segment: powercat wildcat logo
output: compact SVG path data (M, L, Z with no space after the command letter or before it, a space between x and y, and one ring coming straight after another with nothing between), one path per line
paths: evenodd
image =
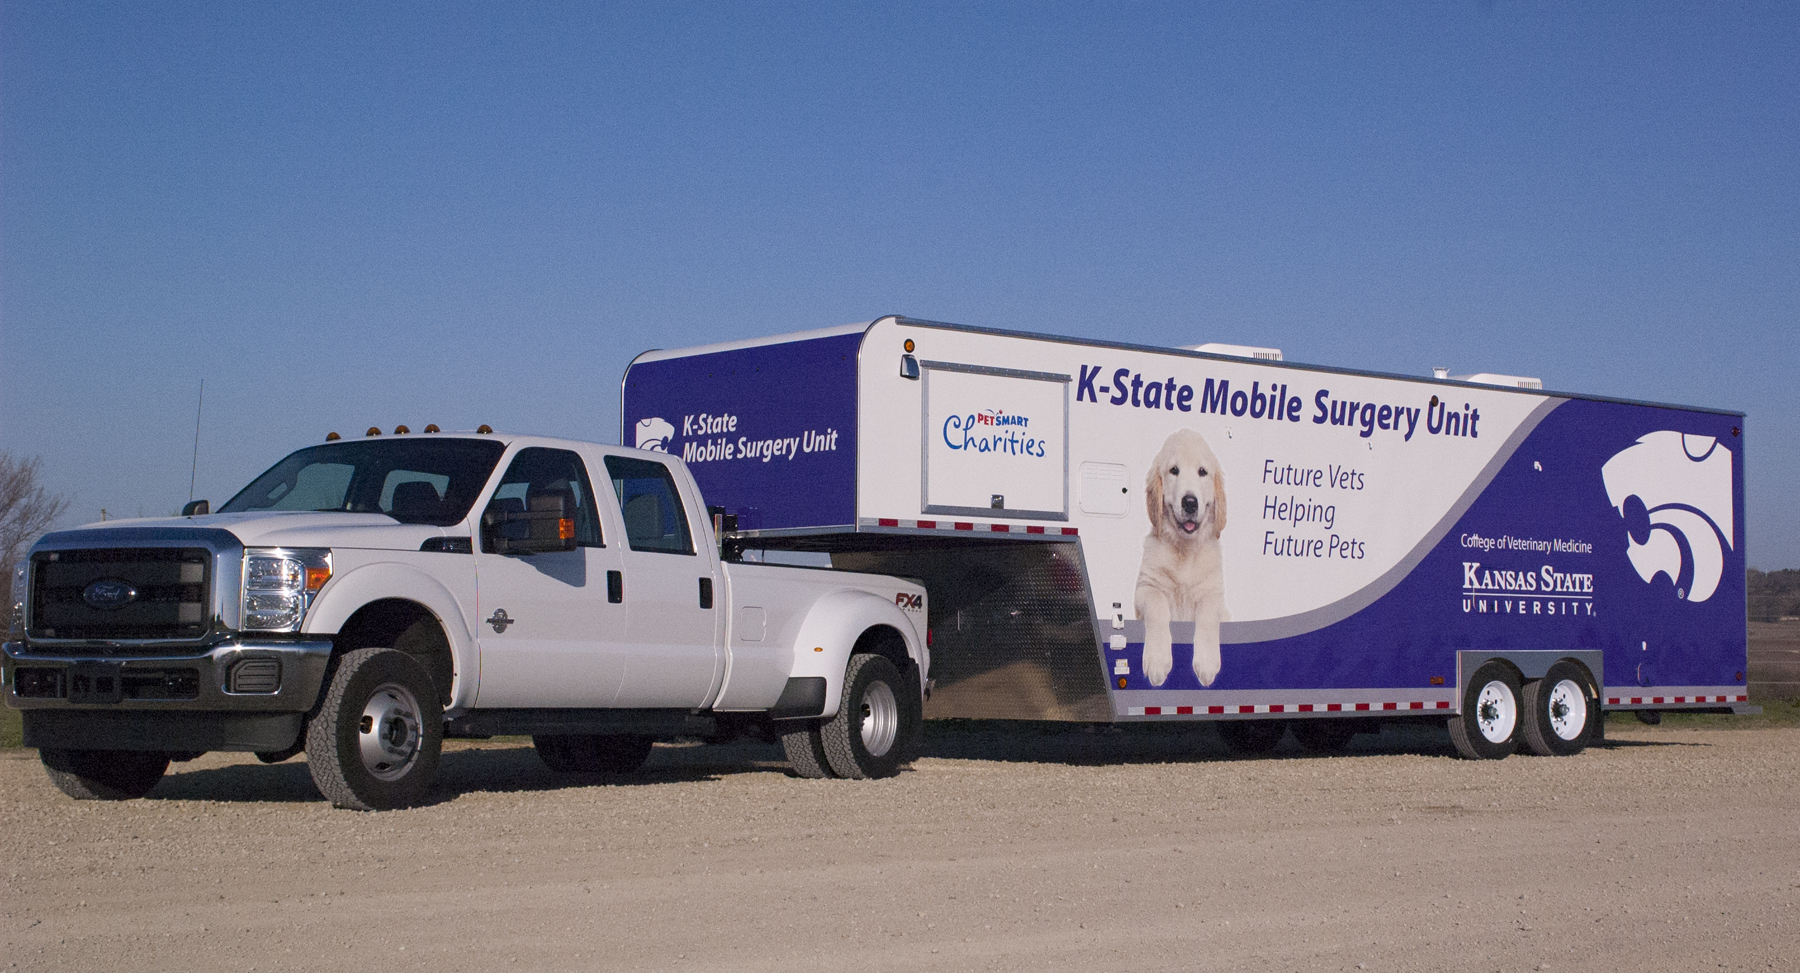
M663 452L667 452L669 443L675 432L674 426L663 418L651 417L640 420L636 425L634 448Z
M1677 598L1702 603L1716 592L1723 574L1725 550L1733 549L1733 472L1731 451L1710 437L1665 430L1645 434L1636 443L1607 460L1600 469L1609 501L1621 516L1628 534L1628 558L1646 584L1662 573L1675 585Z

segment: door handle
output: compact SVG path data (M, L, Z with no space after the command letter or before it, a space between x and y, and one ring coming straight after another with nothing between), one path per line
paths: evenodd
M713 594L713 583L711 577L701 577L699 581L699 608L710 610L713 606L714 599Z
M618 604L623 602L623 580L621 571L609 570L607 574L607 596L610 603Z

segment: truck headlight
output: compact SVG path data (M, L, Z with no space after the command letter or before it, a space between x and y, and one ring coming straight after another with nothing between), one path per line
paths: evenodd
M297 632L314 596L331 577L330 550L321 549L252 548L245 551L243 582L242 627L247 630Z

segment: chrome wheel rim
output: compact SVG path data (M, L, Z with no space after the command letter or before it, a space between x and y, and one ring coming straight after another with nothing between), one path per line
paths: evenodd
M363 767L371 776L384 781L393 781L405 776L419 756L422 733L418 702L406 687L393 683L386 683L375 689L365 704L359 724L359 749Z
M899 716L897 699L891 687L884 682L877 681L870 684L865 690L860 703L861 715L860 735L864 748L871 756L881 757L891 749L897 737L899 724Z
M1476 722L1479 732L1487 742L1495 744L1503 743L1512 737L1517 722L1517 708L1513 693L1505 681L1493 680L1482 687L1476 701Z
M1588 709L1585 694L1573 680L1563 679L1552 688L1547 702L1549 719L1552 730L1558 738L1571 742L1579 738L1585 728L1588 716Z

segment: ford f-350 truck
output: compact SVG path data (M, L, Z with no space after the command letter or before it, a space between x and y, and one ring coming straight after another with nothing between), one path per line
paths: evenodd
M894 774L916 752L929 667L924 586L894 577L723 560L701 493L682 460L659 452L491 432L398 434L331 441L290 454L213 513L200 501L178 518L107 522L45 535L15 571L5 655L7 695L55 785L76 799L127 799L147 794L173 761L212 751L251 751L270 763L304 752L317 787L337 806L361 809L396 808L421 801L433 781L443 737L529 734L547 765L568 773L636 770L658 739L753 732L779 738L800 777L874 778Z

